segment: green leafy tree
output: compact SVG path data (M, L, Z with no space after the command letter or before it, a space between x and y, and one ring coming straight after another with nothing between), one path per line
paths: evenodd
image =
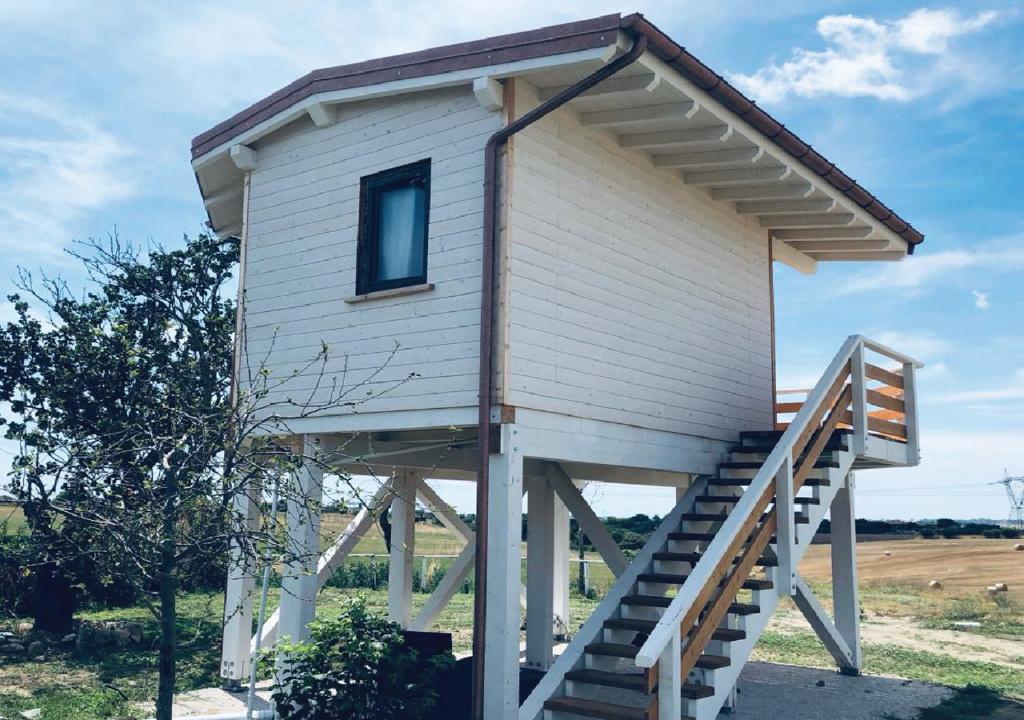
M157 718L170 720L176 673L176 596L199 568L223 566L231 546L235 562L250 569L257 558L273 557L277 562L308 562L277 528L276 518L247 516L237 498L258 496L252 505L262 510L271 485L281 485L281 500L311 514L320 508L291 483L277 483L304 464L322 462L295 449L287 420L353 407L366 399L358 383L348 388L321 382L328 353L326 347L286 377L274 378L265 366L239 358L239 388L232 386L236 312L227 287L238 258L238 240L204 235L186 239L183 248L170 251L158 248L146 254L116 238L76 245L71 255L85 267L91 288L76 298L62 279L44 276L37 282L23 270L18 285L25 296L10 296L17 318L0 330L0 400L10 408L1 422L7 438L18 442L9 489L22 501L35 543L43 550L40 574L84 562L101 577L136 590L160 623ZM301 374L317 376L316 389L305 399L282 399L281 385ZM47 312L43 321L24 298L32 299Z
M418 720L431 717L438 700L437 682L440 673L453 666L454 660L450 653L424 657L406 645L399 626L371 613L361 599L355 599L337 619L318 620L310 626L310 639L304 643L279 645L278 650L282 652L280 680L271 694L277 711L282 720Z

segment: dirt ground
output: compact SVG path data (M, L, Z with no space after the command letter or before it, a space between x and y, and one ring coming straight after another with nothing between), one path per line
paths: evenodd
M954 540L934 539L914 539L858 543L858 574L860 584L913 585L926 585L933 579L943 584L942 593L967 594L983 594L987 586L1000 582L1008 584L1010 597L1024 602L1024 552L1014 551L1014 546L1021 540L993 540L978 538L962 538ZM801 573L810 580L827 580L830 576L830 545L812 545L800 566Z

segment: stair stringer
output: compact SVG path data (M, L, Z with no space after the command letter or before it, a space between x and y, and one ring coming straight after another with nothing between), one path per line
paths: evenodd
M697 720L714 720L730 697L740 674L782 598L777 577L778 568L772 568L774 587L768 590L754 591L754 603L761 607L759 613L739 618L739 628L746 631L745 639L729 643L726 650L732 662L729 667L715 670L711 683L716 690L713 696L689 702L689 714ZM819 486L814 489L821 501L819 505L808 506L809 523L796 525L795 529L797 540L794 549L793 567L797 565L808 549L817 530L828 511L836 494L846 481L847 476L853 466L855 455L852 451L836 451L834 455L839 461L839 468L827 469L828 486ZM777 546L773 544L769 546L774 553Z
M616 616L621 607L621 600L633 590L640 574L649 571L653 565L653 556L667 545L669 533L679 529L683 514L692 510L696 504L696 498L708 489L707 477L698 477L691 485L612 586L604 598L549 669L533 691L519 708L519 720L540 720L544 711L543 705L546 700L565 695L565 674L584 665L585 658L585 647L603 633L604 622Z

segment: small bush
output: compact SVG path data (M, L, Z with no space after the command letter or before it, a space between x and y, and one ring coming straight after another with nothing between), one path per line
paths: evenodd
M1004 537L1001 529L997 528L991 528L985 529L982 533L982 537L989 539L1000 539Z
M940 532L941 536L945 539L957 539L960 535L960 528L956 526L948 526L940 528Z
M1001 534L1003 538L1008 539L1017 539L1021 537L1021 531L1015 528L1004 527L1000 529Z
M282 653L280 683L274 686L272 696L278 713L283 720L420 720L430 717L438 701L438 694L434 686L440 673L453 666L454 660L450 653L422 659L418 652L406 646L399 626L369 612L362 599L354 601L337 619L318 621L310 625L310 641L297 644L279 644L278 648Z
M921 537L925 539L933 539L937 537L937 533L935 529L931 527L923 527L920 531Z

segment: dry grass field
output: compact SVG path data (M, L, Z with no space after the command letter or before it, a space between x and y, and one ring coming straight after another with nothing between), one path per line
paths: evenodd
M939 580L944 595L984 595L985 587L1002 581L1009 586L1009 597L1024 603L1024 552L1013 551L1019 540L994 540L979 538L960 538L955 540L935 539L918 539L883 541L858 544L858 565L859 581L866 585L919 585L925 589L931 580ZM827 580L830 576L830 545L813 545L800 566L801 572L810 580Z

